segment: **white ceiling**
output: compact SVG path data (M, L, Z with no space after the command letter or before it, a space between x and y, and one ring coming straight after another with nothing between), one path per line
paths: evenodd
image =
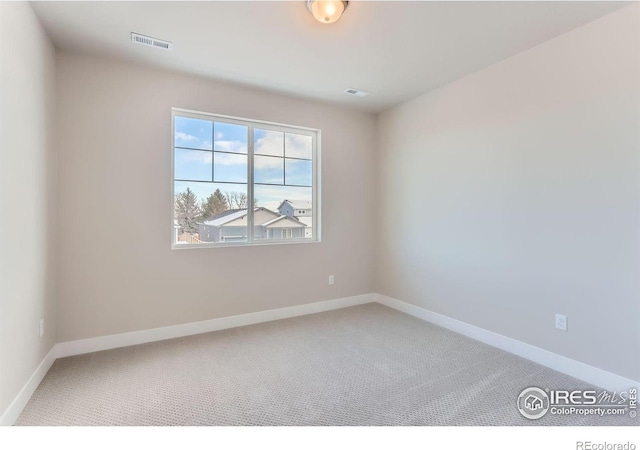
M611 2L351 2L340 22L329 25L317 23L306 9L304 1L282 2L33 2L33 7L57 48L126 59L286 93L325 100L372 112L377 112L422 94L543 42L621 7L628 3ZM131 31L174 42L174 49L168 52L131 43ZM350 86L372 92L367 98L355 98L342 92Z

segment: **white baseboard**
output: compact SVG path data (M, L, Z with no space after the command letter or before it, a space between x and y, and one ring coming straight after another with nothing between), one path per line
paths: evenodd
M364 294L355 296L301 305L220 318L165 327L73 341L64 342L56 344L56 354L58 358L88 353L122 347L174 338L204 333L282 319L305 315L373 302L375 294Z
M192 335L299 316L364 304L374 302L374 293L354 296L302 305L269 310L178 325L86 339L59 343L54 345L8 408L0 417L0 426L10 426L14 424L36 389L54 362L58 358L151 342Z
M621 391L633 387L640 386L640 382L629 379L525 343L390 297L378 294L365 294L297 306L288 307L171 326L74 341L58 343L48 353L14 400L0 418L0 425L13 425L56 358L64 357L157 341L249 325L332 310L369 303L376 302L511 353L605 389Z
M635 381L546 350L487 330L434 312L396 299L379 294L374 294L375 301L379 303L405 313L474 339L537 363L557 371L610 391L626 391L632 387L640 387L640 381Z
M15 422L28 402L38 386L56 359L56 346L54 345L44 358L26 383L12 402L0 417L0 426L12 426Z

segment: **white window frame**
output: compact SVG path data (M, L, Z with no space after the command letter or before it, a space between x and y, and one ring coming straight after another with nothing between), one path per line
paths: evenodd
M171 217L171 248L175 250L186 249L217 248L245 246L259 246L320 243L321 239L321 130L317 129L217 114L173 107L171 111L171 135L170 139L171 165ZM224 242L192 244L178 244L174 241L175 229L174 224L175 212L175 116L229 123L248 127L247 172L247 205L254 205L254 127L266 130L286 132L305 135L312 137L312 197L313 215L312 226L314 238L287 239L254 239L253 208L248 208L247 235L247 242Z

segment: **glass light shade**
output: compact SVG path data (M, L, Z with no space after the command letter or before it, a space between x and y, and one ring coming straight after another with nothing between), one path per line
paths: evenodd
M346 7L347 2L331 0L327 1L312 0L308 1L307 5L314 18L320 22L328 24L336 22L342 15Z

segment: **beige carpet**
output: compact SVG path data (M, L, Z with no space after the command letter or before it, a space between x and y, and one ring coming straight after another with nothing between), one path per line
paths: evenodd
M627 417L606 417L547 416L535 422L519 416L515 400L522 389L531 386L565 389L588 388L585 383L470 339L377 304L368 304L318 314L67 358L57 360L18 419L17 425L638 425L637 421Z

